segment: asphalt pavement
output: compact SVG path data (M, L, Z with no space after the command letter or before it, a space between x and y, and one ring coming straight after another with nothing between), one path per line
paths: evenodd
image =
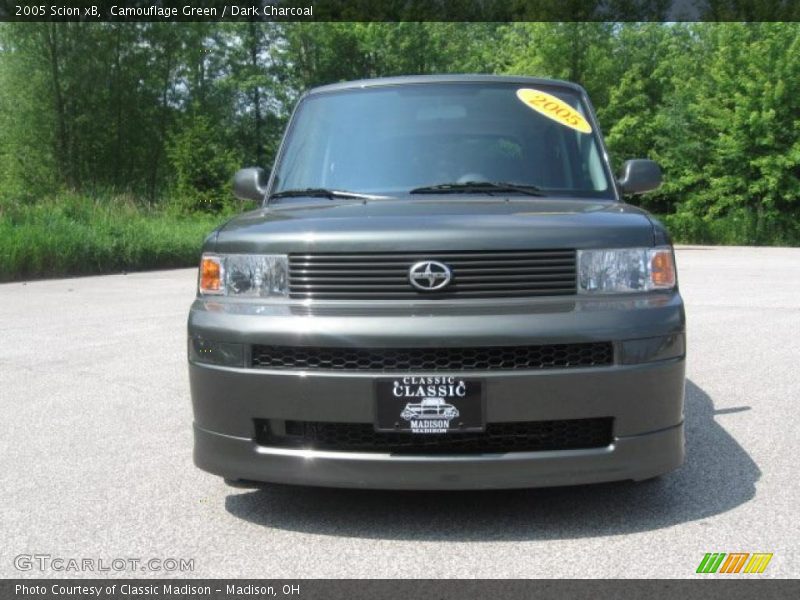
M678 251L679 276L688 314L687 462L681 469L654 481L520 491L476 492L381 492L272 486L257 491L228 488L220 479L197 470L192 464L192 421L185 353L185 324L195 285L196 269L0 284L0 532L0 577L118 576L265 577L692 577L705 552L769 552L775 555L762 577L800 576L800 289L800 249L682 247ZM193 560L193 571L166 570L157 563L131 571L111 569L114 559ZM75 570L68 559L92 559L95 570Z

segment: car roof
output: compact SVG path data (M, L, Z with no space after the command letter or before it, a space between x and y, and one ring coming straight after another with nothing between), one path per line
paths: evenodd
M581 94L585 94L584 88L576 83L561 80L511 75L455 74L445 75L417 75L366 79L343 82L320 86L310 89L307 95L337 91L385 86L415 85L441 83L508 83L524 85L535 85L554 86L566 88Z

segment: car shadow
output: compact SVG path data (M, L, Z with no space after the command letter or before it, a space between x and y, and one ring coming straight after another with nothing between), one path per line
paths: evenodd
M685 413L686 417L687 461L681 468L660 478L640 483L629 482L524 490L433 492L352 490L270 485L261 489L227 495L225 504L227 511L238 518L270 528L323 535L397 540L476 541L564 539L622 534L653 530L691 521L696 521L731 510L753 498L761 472L747 452L714 418L719 414L733 414L750 409L745 407L715 411L711 398L691 381L687 381Z

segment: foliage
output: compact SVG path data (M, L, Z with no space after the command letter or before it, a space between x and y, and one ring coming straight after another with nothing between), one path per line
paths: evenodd
M499 71L567 78L582 83L594 100L615 167L628 157L650 157L660 162L665 173L665 185L657 192L636 200L653 211L679 214L669 222L680 226L682 232L706 230L705 238L740 243L773 243L779 240L796 240L795 225L800 214L800 26L795 23L695 23L691 25L654 23L566 23L562 24L520 23L505 26ZM713 224L715 219L727 223L724 229Z
M675 243L694 244L761 246L800 246L800 222L783 220L779 217L766 217L745 209L738 209L723 217L699 217L686 212L676 213L662 216L661 219L669 230Z
M69 193L41 200L35 204L12 203L5 200L0 205L0 281L52 276L74 275L158 268L186 267L198 264L201 241L212 229L228 218L231 214L176 216L142 207L129 196L98 198Z
M224 138L223 132L213 126L207 116L199 113L188 117L189 122L168 141L167 155L174 170L177 203L173 206L183 213L189 213L198 211L215 212L232 206L234 201L227 187L231 175L241 164L241 158L235 150L235 146Z

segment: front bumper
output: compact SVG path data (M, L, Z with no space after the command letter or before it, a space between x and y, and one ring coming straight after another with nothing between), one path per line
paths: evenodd
M575 450L481 455L475 456L395 456L387 454L310 451L260 447L251 439L227 436L210 432L195 425L195 463L202 469L229 479L337 487L384 489L428 489L435 490L525 488L595 483L628 479L639 480L647 479L675 469L684 461L683 423L668 429L643 435L617 438L613 445L600 449Z
M297 346L413 347L474 346L614 341L617 357L613 366L583 368L469 372L469 377L485 380L487 423L613 417L613 443L601 448L469 455L409 455L372 452L340 452L262 446L257 443L254 419L267 419L351 423L372 423L375 379L387 373L355 371L296 371L214 366L190 361L190 380L195 419L195 462L200 468L229 479L329 486L401 489L471 489L551 486L653 477L676 468L683 460L683 417L684 357L622 365L622 341L680 334L684 329L683 305L678 293L622 299L588 299L504 304L489 311L479 306L371 307L360 313L351 307L310 308L289 306L259 307L243 304L197 300L190 313L189 334L246 346L256 343Z

